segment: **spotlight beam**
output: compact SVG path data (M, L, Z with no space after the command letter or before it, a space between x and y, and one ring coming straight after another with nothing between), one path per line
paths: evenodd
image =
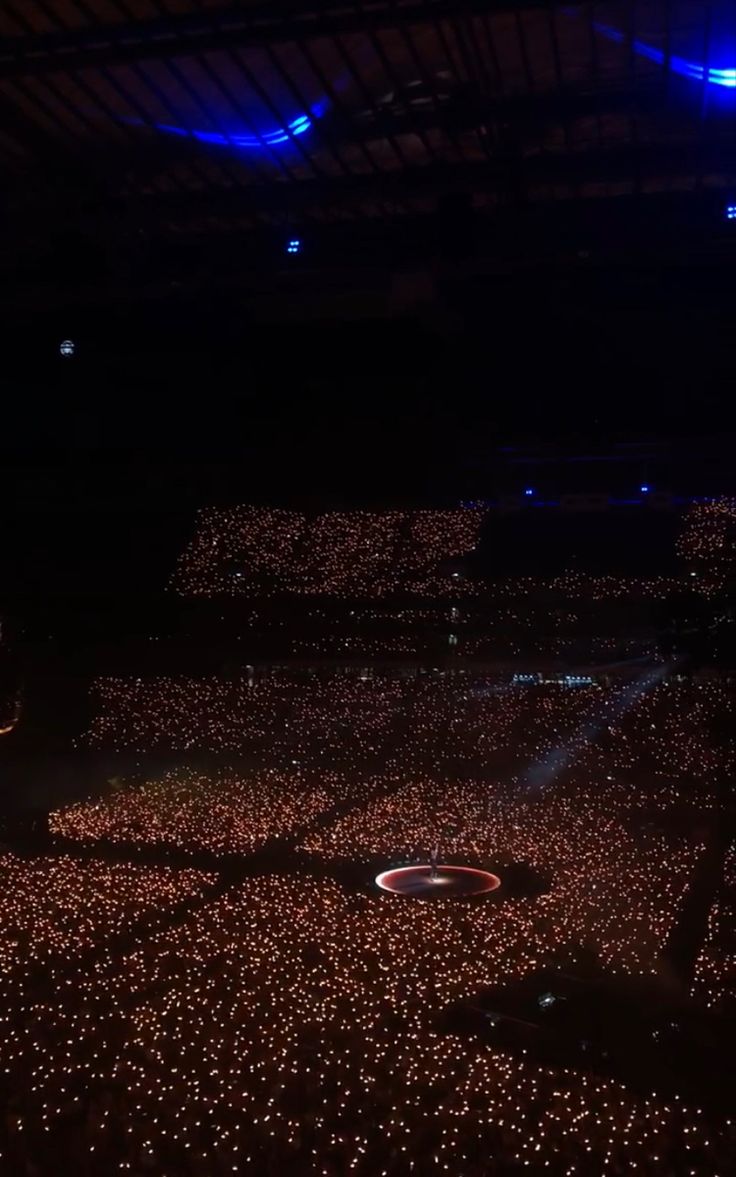
M684 58L678 55L667 55L665 51L638 39L631 39L614 27L595 20L593 24L596 31L610 41L619 44L629 44L636 55L665 67L672 73L700 83L706 82L711 85L736 90L736 65L727 67L717 67Z
M629 685L611 707L605 710L593 721L581 725L567 742L554 749L545 757L529 767L522 782L525 789L534 793L540 792L554 782L557 778L575 759L578 755L596 739L604 727L623 716L673 669L675 663L669 663L646 672Z

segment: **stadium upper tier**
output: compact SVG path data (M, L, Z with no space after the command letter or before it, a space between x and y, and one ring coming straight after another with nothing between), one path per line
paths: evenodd
M205 508L198 513L193 538L179 559L171 586L184 597L243 596L247 597L320 596L347 599L405 597L445 598L488 597L506 593L521 597L545 583L565 596L596 599L641 596L649 599L667 595L684 575L690 588L717 589L726 581L733 563L733 533L736 505L730 498L692 503L675 546L680 563L679 576L622 577L591 573L577 552L566 571L508 580L514 571L506 551L495 552L498 559L474 558L487 539L488 511L477 508L329 512L312 515L289 510L253 507ZM630 539L636 544L636 522L632 517ZM517 528L523 540L524 522L519 519Z
M174 577L174 587L185 596L300 594L383 597L402 592L427 596L440 596L449 593L461 573L452 563L469 555L478 541L485 513L471 509L439 510L330 512L312 517L294 511L240 507L228 509L204 509L199 513L194 538L182 556Z

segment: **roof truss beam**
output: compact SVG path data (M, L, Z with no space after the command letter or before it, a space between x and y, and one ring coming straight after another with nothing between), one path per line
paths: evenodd
M37 76L52 71L81 69L232 48L291 42L300 39L365 31L368 13L371 29L394 28L457 16L457 4L450 0L373 0L367 8L347 4L342 0L273 0L250 6L232 5L225 8L157 18L149 21L83 28L31 37L5 38L0 46L0 77ZM564 8L563 0L464 0L463 16L528 9Z
M638 172L659 179L669 176L699 176L710 172L719 173L736 171L736 149L719 139L705 139L694 145L668 144L595 148L573 153L544 153L524 157L500 154L489 161L447 164L442 163L375 174L355 175L308 180L295 184L253 184L237 191L162 194L145 198L174 220L181 216L214 213L225 217L262 208L275 215L298 212L308 213L311 208L346 207L364 202L390 198L435 197L451 191L465 190L475 193L496 194L505 204L509 195L509 178L517 174L525 190L548 184L570 185L570 196L580 194L584 186L630 182Z

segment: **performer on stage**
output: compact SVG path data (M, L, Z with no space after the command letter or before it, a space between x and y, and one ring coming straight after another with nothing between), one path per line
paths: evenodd
M431 852L430 859L431 867L430 878L434 881L437 877L437 868L439 852L439 848L436 844Z

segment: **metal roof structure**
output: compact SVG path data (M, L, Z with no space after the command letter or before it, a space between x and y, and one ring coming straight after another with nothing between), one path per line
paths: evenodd
M449 218L461 224L469 210L486 223L528 209L553 213L623 202L706 200L721 220L736 188L736 26L731 0L605 0L575 4L546 0L9 0L0 7L0 154L4 211L0 278L13 290L16 278L98 268L101 254L124 274L142 239L169 242L294 233L305 227L344 239L359 224L364 244L390 228L399 247L448 200Z
M31 169L94 177L108 195L141 197L173 220L213 211L257 226L291 212L319 220L421 212L449 188L469 188L478 206L714 186L735 183L736 55L729 57L728 6L713 0L613 0L603 3L566 4L543 0L253 0L4 0L0 14L0 158L5 171L27 175Z

